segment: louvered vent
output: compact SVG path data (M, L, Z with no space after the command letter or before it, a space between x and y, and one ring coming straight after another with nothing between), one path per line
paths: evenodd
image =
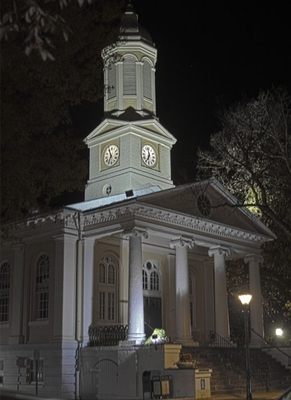
M116 97L116 66L115 64L111 64L108 68L108 89L107 87L108 93L108 99L112 99L110 98Z
M127 59L124 61L123 68L123 77L124 89L123 91L124 95L135 95L136 93L136 65L133 59Z
M152 99L152 95L151 74L151 65L146 61L145 60L143 67L143 91L144 97L149 98L147 99Z

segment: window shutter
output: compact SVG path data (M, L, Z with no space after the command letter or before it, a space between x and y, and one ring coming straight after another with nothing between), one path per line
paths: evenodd
M108 89L107 87L108 93L108 99L112 99L110 98L116 97L116 66L115 64L111 64L108 68Z
M123 68L123 82L124 86L123 91L124 95L135 95L136 93L136 65L134 61L128 59L124 61Z
M151 76L151 65L147 62L145 60L143 67L143 91L144 97L149 98L147 99L152 99L152 95Z

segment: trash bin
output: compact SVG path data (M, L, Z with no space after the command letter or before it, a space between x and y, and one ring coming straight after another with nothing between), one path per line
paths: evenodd
M212 370L210 369L195 369L194 374L195 372L195 399L200 399L207 398L211 397L211 393L210 382Z
M152 386L151 397L153 399L168 399L172 393L172 377L168 375L153 375L151 378L151 388Z

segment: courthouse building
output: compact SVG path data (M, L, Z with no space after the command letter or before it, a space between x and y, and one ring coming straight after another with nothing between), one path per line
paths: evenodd
M77 398L82 387L80 355L90 342L89 327L97 332L113 332L123 332L127 344L141 346L154 327L164 329L171 343L199 346L208 344L210 332L228 341L230 335L225 264L227 260L243 260L249 266L249 288L253 296L250 306L251 327L263 336L263 315L260 279L261 245L275 238L269 229L245 208L236 206L236 199L215 179L175 187L171 178L171 150L177 140L159 121L156 114L155 75L157 51L149 33L140 27L136 14L129 5L123 15L118 40L103 50L105 91L104 98L104 120L86 137L85 142L89 149L89 178L85 188L85 200L45 215L38 214L5 227L2 243L0 271L0 386L9 389L35 393L36 369L39 395Z

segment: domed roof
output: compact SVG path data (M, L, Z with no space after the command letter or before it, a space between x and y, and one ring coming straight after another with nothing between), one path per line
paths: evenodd
M143 41L153 46L154 46L151 36L146 30L139 25L138 20L138 15L134 11L133 7L130 0L127 5L126 9L121 19L121 23L118 38L122 40L130 41L139 40Z

